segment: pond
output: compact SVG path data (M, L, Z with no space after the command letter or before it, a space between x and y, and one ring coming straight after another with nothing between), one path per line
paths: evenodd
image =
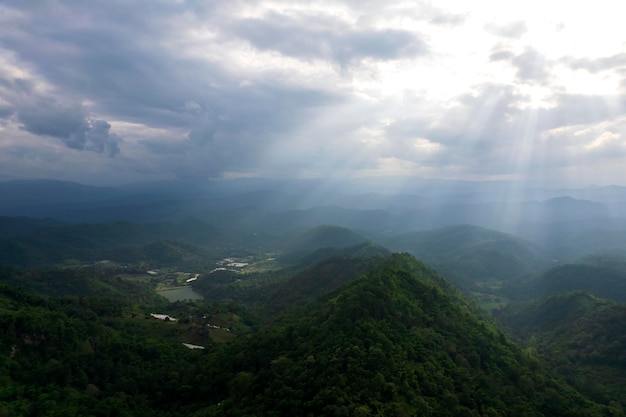
M166 298L171 302L189 300L200 300L204 298L202 295L194 291L191 286L180 287L169 289L155 291L160 295Z

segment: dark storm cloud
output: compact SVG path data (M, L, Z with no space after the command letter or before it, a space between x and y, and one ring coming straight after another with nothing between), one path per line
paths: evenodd
M421 1L381 3L375 0L320 1L312 3L283 0L269 2L184 0L172 1L5 1L0 10L0 127L12 135L2 149L29 149L30 161L36 165L38 152L57 158L62 172L69 160L76 161L76 172L95 161L105 170L182 177L220 176L226 173L258 175L276 171L281 175L330 175L335 167L373 168L383 159L427 163L433 168L459 166L475 171L508 172L506 152L516 155L515 145L550 129L575 130L578 123L599 123L619 112L601 97L565 95L552 71L556 64L590 72L626 67L623 53L599 59L554 57L539 44L522 50L528 29L524 21L496 25L472 22L486 13L454 13ZM536 105L538 101L519 92L552 92L546 109ZM469 89L477 83L507 78L516 74L510 85L487 84ZM474 74L475 57L492 61ZM60 142L70 148L87 151L78 159L75 152L61 152ZM498 49L488 50L495 38L485 35L485 29L498 37ZM464 75L454 82L451 68L461 68ZM462 33L467 35L465 42L453 42ZM441 73L429 74L431 68L441 68Z
M308 59L327 59L344 66L364 58L370 58L378 60L387 60L402 57L421 55L427 53L426 43L412 33L400 30L385 29L377 30L369 29L365 30L349 26L341 21L326 17L303 17L299 19L274 13L261 18L245 19L235 22L231 26L232 34L243 38L259 49L276 51L284 55Z
M167 167L179 176L185 178L204 175L219 176L225 171L250 169L260 165L260 157L268 150L275 150L281 141L288 141L296 128L305 122L316 108L343 101L339 94L328 94L318 91L299 88L290 88L272 83L264 83L241 87L237 86L221 87L220 100L190 104L186 108L192 108L193 118L189 123L189 134L172 142L167 142L148 140L142 142L153 154L167 157Z
M35 102L19 105L16 109L16 115L24 130L39 136L48 136L60 139L70 148L80 150L86 150L105 154L114 158L119 152L119 144L120 138L110 132L110 124L103 120L98 120L90 118L81 106L65 106L51 99L40 99Z
M0 119L7 119L15 113L15 109L11 106L5 105L0 105Z
M150 2L144 4L136 3L114 2L106 7L97 3L87 7L78 1L73 10L44 5L30 19L17 23L3 40L38 72L67 96L92 102L92 110L113 117L155 127L187 129L189 133L184 141L162 142L146 139L142 143L154 154L175 153L186 156L181 166L216 175L232 166L241 168L246 162L254 165L254 153L271 144L270 132L281 135L300 122L308 109L339 99L341 95L297 87L288 87L266 79L241 87L241 75L230 74L221 63L208 61L191 56L181 57L179 49L158 45L181 40L176 31L181 31L181 25L170 23L179 19L202 20L200 15L189 13L189 9L171 4L157 8ZM31 86L12 86L12 90L19 90L21 105L16 104L17 118L25 130L35 134L61 138L68 147L115 155L120 152L120 138L111 132L111 123L91 116L79 105L63 105L54 100L34 98ZM402 41L402 35L393 33L369 37L364 33L355 33L351 40L359 44L344 53L365 56L398 53L393 40ZM209 19L205 22L218 32L220 26ZM55 25L43 24L54 19Z
M19 53L20 57L40 75L63 91L64 95L74 96L79 100L89 98L104 113L139 119L147 117L152 121L164 125L175 123L184 124L176 115L176 107L186 101L185 90L190 90L193 82L198 90L205 87L202 82L198 82L197 77L185 78L191 69L199 69L159 45L159 40L169 35L172 29L168 25L168 17L174 18L185 9L172 3L162 3L157 8L153 2L113 2L105 4L98 2L75 2L58 4L44 3L29 10L29 19L16 21L13 28L2 39L3 43ZM205 83L211 83L212 72L207 72ZM30 8L26 2L20 5L26 9Z

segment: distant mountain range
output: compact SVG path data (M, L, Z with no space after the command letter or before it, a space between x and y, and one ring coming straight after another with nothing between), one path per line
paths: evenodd
M118 187L96 187L61 181L25 180L0 182L0 238L4 239L0 244L17 254L33 246L51 244L62 238L56 234L80 236L77 249L105 247L117 233L131 245L149 244L155 240L186 241L192 244L225 246L242 241L264 247L283 248L292 237L309 229L330 225L352 230L367 240L374 240L394 250L407 251L441 268L460 282L468 277L481 280L498 279L531 273L549 261L560 261L594 253L626 254L626 187L615 186L568 189L516 188L506 182L406 181L402 187L386 188L384 179L368 182L362 180L333 184L315 180L287 180L242 179L232 180L159 182ZM465 224L508 234L498 235L465 228L465 238L460 229L444 229ZM445 251L446 266L439 262L437 244L451 244ZM489 271L481 270L483 263L475 260L482 258L493 266ZM132 231L120 230L124 222L133 224ZM100 226L80 226L76 223L102 224ZM464 242L471 247L453 246Z
M308 226L323 224L336 224L355 229L396 232L431 228L454 224L472 224L517 234L531 229L537 224L541 225L593 219L626 218L626 187L610 186L568 190L527 188L520 191L505 183L421 181L407 182L400 188L385 188L383 180L372 182L368 190L366 183L358 181L330 184L312 180L279 181L256 179L238 180L186 181L139 184L120 187L97 187L68 182L45 180L20 180L0 182L0 215L51 218L71 222L107 222L123 220L141 222L179 221L191 216L227 216L226 212L233 216L233 211L254 208L264 215L290 213L282 223L270 218L270 224L282 227L297 227L304 217L310 218ZM358 217L350 224L344 219L341 225L331 219L340 217L339 208L345 211L344 217Z

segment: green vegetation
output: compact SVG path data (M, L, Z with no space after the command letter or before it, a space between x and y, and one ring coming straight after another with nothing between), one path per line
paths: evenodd
M509 282L502 289L502 293L508 297L523 300L543 297L570 291L580 290L589 292L597 296L621 302L626 302L626 258L617 256L592 256L577 260L573 262L556 266L537 276L531 276Z
M558 266L540 275L533 275L546 261L535 247L511 236L471 226L460 226L403 235L389 245L410 250L432 265L427 266L406 254L393 254L359 234L333 225L302 231L229 232L193 218L182 223L61 225L52 221L0 221L5 232L0 241L0 364L0 415L41 416L283 416L624 416L625 395L626 307L582 292L561 293L570 289L585 289L605 297L621 298L626 262L623 258L597 256ZM204 300L167 302L154 289L187 286L204 295ZM494 312L498 322L520 346L499 331L486 313L460 293L457 287ZM509 299L533 297L556 293L552 298L527 304L508 304ZM433 265L445 272L457 288L432 269Z
M111 269L105 265L96 265L91 267L81 268L51 269L38 269L26 270L7 267L0 267L0 283L5 284L50 297L75 296L95 296L157 306L162 305L164 300L154 292L154 286L149 283L136 280L125 279L116 274L117 269Z
M313 228L292 237L285 245L291 252L300 252L309 253L317 249L324 248L337 248L353 246L361 243L368 242L367 238L349 229L336 226L327 225Z
M620 407L626 406L626 375L624 371L626 364L626 305L616 303L598 298L586 292L576 291L552 296L548 298L519 305L512 305L497 314L498 321L521 343L539 354L573 386L595 401Z
M366 275L348 284L284 326L259 334L252 339L239 339L228 346L209 362L203 394L215 404L203 415L309 415L313 416L360 415L393 415L474 416L489 415L532 416L553 415L568 416L619 415L619 411L595 405L545 371L539 362L512 344L490 324L472 313L473 307L431 269L405 255L394 255Z
M494 281L505 281L540 270L548 263L541 249L526 241L504 233L469 225L459 225L426 231L408 233L384 240L382 244L395 251L405 251L434 267L461 289L469 291L476 288L477 284Z
M536 358L514 345L487 320L481 312L432 269L406 255L366 258L337 256L287 275L266 302L272 303L293 292L293 303L307 305L302 308L291 308L279 323L263 322L247 308L235 303L200 302L161 304L158 312L177 319L169 322L150 317L156 305L126 301L113 292L110 298L92 295L51 298L43 298L6 286L0 286L0 339L2 387L0 391L0 413L7 415L42 416L171 416L178 415L203 416L295 415L328 416L346 415L517 416L622 416L618 403L603 406L590 401L550 373ZM7 268L5 275L17 282L26 272ZM205 347L201 349L186 348L182 343Z

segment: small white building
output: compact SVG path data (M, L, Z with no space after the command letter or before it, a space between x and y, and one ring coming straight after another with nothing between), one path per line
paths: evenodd
M190 344L186 343L181 343L185 346L190 349L205 349L205 347L203 346Z
M229 264L226 266L237 268L242 268L248 266L248 263L234 262Z
M151 313L150 315L154 318L165 321L176 321L176 319L168 315L163 314L159 314Z

